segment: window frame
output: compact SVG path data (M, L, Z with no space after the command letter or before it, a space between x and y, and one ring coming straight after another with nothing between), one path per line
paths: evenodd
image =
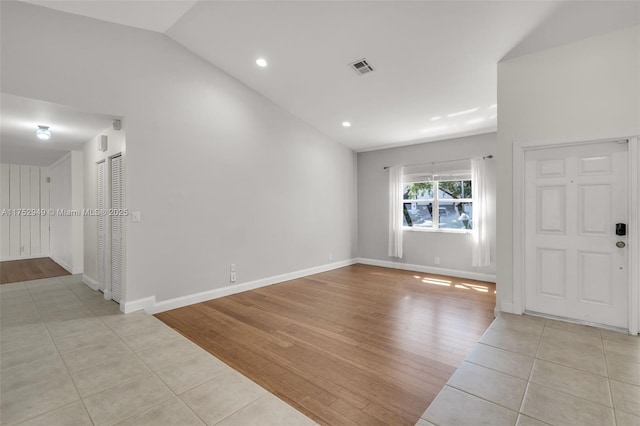
M407 200L403 198L401 201L403 212L404 210L404 205L410 203L432 203L432 210L431 214L432 220L432 227L421 227L413 225L403 225L403 230L407 231L428 232L435 232L458 233L467 234L472 233L472 229L462 228L444 228L440 227L440 202L445 201L446 202L450 200L454 203L471 203L473 206L473 198L461 198L443 199L439 198L439 194L440 190L439 185L440 180L426 180L422 181L410 182L413 183L432 183L432 190L433 198L419 198ZM473 181L469 178L461 178L459 179L450 179L442 180L443 182L458 181L462 182L466 181L470 181L473 187ZM409 183L403 183L404 186Z

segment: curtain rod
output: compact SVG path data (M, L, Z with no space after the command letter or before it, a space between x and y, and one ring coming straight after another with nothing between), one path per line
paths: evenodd
M422 163L408 164L403 166L405 167L414 166L426 164L430 164L432 165L446 163L453 162L457 162L461 161L470 160L469 158L465 158L461 159L449 160L433 162ZM485 159L490 159L494 158L494 155L488 155L482 157L483 161ZM390 168L390 166L384 166L384 170L386 170Z

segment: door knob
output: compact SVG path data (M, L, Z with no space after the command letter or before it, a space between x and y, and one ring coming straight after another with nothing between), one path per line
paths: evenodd
M623 248L625 247L625 243L622 241L618 241L616 244L617 247L619 248Z

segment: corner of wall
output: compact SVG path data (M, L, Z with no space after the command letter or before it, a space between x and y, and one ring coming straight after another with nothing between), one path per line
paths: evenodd
M215 289L198 293L166 300L156 301L156 295L129 301L123 302L120 304L122 313L129 313L141 310L154 314L222 297L279 283L351 265L358 263L355 258L323 265L280 275L265 278Z
M97 281L84 274L83 274L82 278L82 282L84 283L88 286L95 291L99 290L99 285Z

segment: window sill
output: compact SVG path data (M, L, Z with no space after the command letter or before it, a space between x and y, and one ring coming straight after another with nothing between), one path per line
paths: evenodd
M415 232L436 233L464 234L472 234L472 230L467 229L445 228L439 228L435 229L431 228L411 227L403 226L403 231Z

